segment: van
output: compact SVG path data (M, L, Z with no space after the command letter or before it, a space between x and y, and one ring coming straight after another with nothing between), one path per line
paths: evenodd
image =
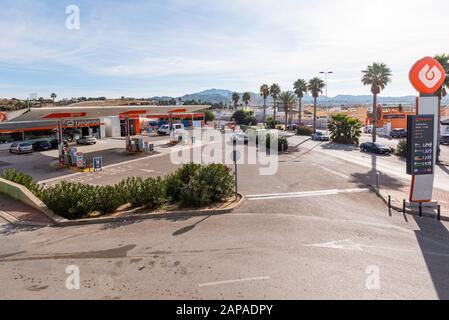
M168 124L163 124L157 131L158 135L162 136L163 135L170 135L170 125ZM173 131L181 130L185 130L184 125L179 123L175 123L177 124L173 124Z

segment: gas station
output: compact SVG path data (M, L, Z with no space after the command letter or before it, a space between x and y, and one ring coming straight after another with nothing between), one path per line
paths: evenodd
M82 166L86 163L82 158L82 154L73 154L64 142L64 132L67 128L80 126L87 129L82 131L83 136L90 135L95 129L94 125L106 125L100 119L116 118L121 120L122 126L118 129L125 138L126 144L124 151L129 154L135 153L152 152L152 144L148 141L144 141L143 137L140 135L140 119L163 118L173 127L173 124L180 119L192 119L192 125L194 120L199 118L202 114L197 112L209 107L204 105L198 106L199 105L189 106L184 106L86 106L38 108L32 108L11 112L4 114L2 125L9 126L32 126L32 124L50 122L56 124L56 134L58 141L58 157L60 166L65 167L69 165ZM101 163L102 159L95 159L94 163ZM170 141L175 140L170 135ZM139 123L138 127L136 131L136 123ZM75 152L77 148L72 148ZM117 121L119 126L121 123Z

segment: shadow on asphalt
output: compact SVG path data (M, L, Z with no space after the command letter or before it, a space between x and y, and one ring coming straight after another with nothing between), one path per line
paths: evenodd
M449 232L445 226L439 221L426 218L420 218L415 216L414 218L420 229L414 232L421 249L428 270L439 298L442 300L449 300L449 271L448 267L449 263Z
M344 145L333 143L325 143L327 144L322 144L323 149L331 150L335 150L351 152L357 150L359 150L359 147L354 145Z
M46 227L42 226L25 226L10 224L0 225L0 235L4 236L8 236L16 234L22 232L32 232Z

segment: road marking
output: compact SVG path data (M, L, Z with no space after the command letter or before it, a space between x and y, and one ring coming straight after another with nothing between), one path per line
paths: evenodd
M261 281L270 280L270 278L268 277L257 277L255 278L248 278L229 280L223 281L211 282L207 283L199 284L199 288L200 287L217 286L218 285L230 284L242 282L255 281Z
M318 167L323 170L338 176L348 180L351 178L349 176L336 171L328 168L324 166L315 163L311 163L314 165Z
M346 240L335 241L324 243L318 244L304 245L307 247L312 247L327 248L345 250L359 251L363 251L363 247L359 245L349 239Z
M334 189L330 190L310 191L303 192L283 193L271 194L249 195L245 197L250 201L267 200L273 199L294 198L314 197L319 196L323 196L343 194L351 194L368 192L371 191L367 188L358 188L356 189Z

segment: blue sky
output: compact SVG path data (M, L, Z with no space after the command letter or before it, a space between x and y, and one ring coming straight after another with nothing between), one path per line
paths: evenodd
M210 88L220 88L239 91L258 91L260 84L278 82L284 90L291 89L291 83L299 77L310 79L325 69L335 71L329 82L329 95L346 94L369 94L369 89L360 84L361 70L374 61L386 62L393 71L393 82L383 94L388 95L415 94L407 79L408 70L415 61L423 56L449 51L449 29L445 20L449 5L448 0L257 0L229 0L225 1L203 0L54 1L46 0L0 0L0 97L27 97L31 92L47 97L54 91L59 97L92 96L118 97L123 96L150 97L156 95L170 95L177 96ZM66 9L70 4L80 7L80 30L70 30L65 27Z

